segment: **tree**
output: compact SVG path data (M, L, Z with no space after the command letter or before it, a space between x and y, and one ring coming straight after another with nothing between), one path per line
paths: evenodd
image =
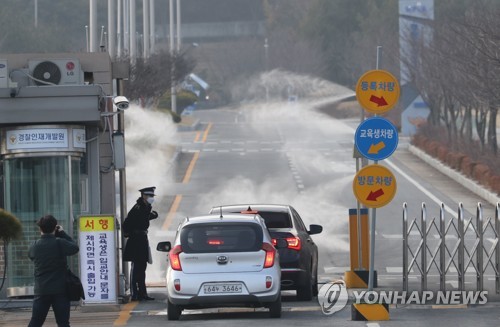
M131 65L131 70L129 80L125 88L125 94L132 100L137 100L143 98L156 100L171 88L173 81L176 85L181 81L193 70L195 63L193 59L188 56L186 52L175 53L161 52L151 56L146 60L143 58L137 58L135 64Z
M20 238L22 231L22 225L17 217L1 208L0 209L0 240L2 240L4 252L4 260L3 275L2 282L0 286L0 290L2 289L5 281L5 277L7 268L7 248L8 244L11 240Z
M384 61L388 70L397 72L398 63L398 19L397 0L377 0L373 1L355 0L315 0L302 26L302 33L319 44L325 58L328 58L326 76L330 80L349 87L354 87L357 80L364 71L375 68L375 52L378 45L382 45L389 57Z

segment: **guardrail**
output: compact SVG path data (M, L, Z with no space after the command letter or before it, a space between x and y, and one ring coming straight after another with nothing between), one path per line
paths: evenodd
M496 203L495 217L483 220L483 209L481 203L477 204L476 217L465 219L463 204L460 203L457 212L457 217L445 218L445 206L441 203L439 218L428 219L426 205L422 202L420 219L416 218L409 222L407 203L403 204L403 290L407 291L410 273L414 267L420 277L421 291L428 291L428 280L429 274L433 268L439 275L439 285L441 291L446 291L446 283L449 277L455 273L458 280L458 289L464 292L466 272L472 272L476 277L476 291L484 291L484 274L488 267L492 267L495 277L495 292L500 294L500 204ZM491 247L485 246L485 238L487 234L493 236L487 240L492 242ZM410 236L417 236L421 240L410 243ZM435 235L437 243L428 241L431 235Z

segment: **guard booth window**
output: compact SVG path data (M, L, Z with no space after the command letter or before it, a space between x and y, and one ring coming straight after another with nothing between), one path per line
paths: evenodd
M9 287L18 287L33 286L34 282L33 275L33 265L28 256L28 250L31 243L39 237L39 230L36 224L37 219L46 214L51 214L57 218L59 222L68 233L73 232L73 238L76 234L76 226L73 230L72 217L77 217L80 213L80 158L68 156L52 156L50 157L25 157L8 159L4 160L5 198L5 208L21 220L23 227L23 236L21 240L12 241L9 245L7 263L8 283Z

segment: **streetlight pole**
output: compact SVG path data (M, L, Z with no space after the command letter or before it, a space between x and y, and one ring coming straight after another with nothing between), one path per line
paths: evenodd
M265 38L264 48L265 52L265 73L267 73L269 69L269 65L268 60L269 62L268 50L269 46L268 42L268 38ZM269 98L269 88L266 81L265 87L266 95L266 102L268 102Z
M169 7L170 29L170 54L172 59L171 70L171 109L173 113L177 113L176 100L176 93L174 73L175 73L175 61L174 54L175 50L174 48L175 44L174 39L174 0L169 0Z
M97 0L89 0L90 18L89 26L90 32L90 38L89 45L90 43L89 51L92 52L97 52L97 4Z
M155 52L155 0L150 0L150 7L149 5L150 13L150 52L154 54Z
M177 27L177 51L180 52L181 48L182 39L181 38L181 4L180 0L177 0L177 13L176 17Z
M117 33L116 24L116 0L108 0L108 40L107 49L110 56L112 60L114 60L116 56L116 37Z
M149 18L150 12L149 8L150 2L149 0L143 0L143 54L144 60L148 59L150 55L150 34L149 27L150 29Z
M34 27L37 28L38 26L38 0L34 0Z
M136 39L137 41L136 30L136 1L134 0L129 0L129 27L130 45L129 43L130 50L129 54L130 58L130 62L134 65L137 57L137 46Z
M122 55L122 49L123 43L122 45L123 31L123 18L122 20L123 14L123 10L122 6L123 4L123 0L118 0L116 11L117 21L116 27L117 33L117 51L116 49L117 56L119 59Z

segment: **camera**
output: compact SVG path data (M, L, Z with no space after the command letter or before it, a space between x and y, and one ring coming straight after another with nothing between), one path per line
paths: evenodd
M117 96L113 98L113 102L119 111L120 110L124 110L128 109L129 105L129 100L124 96Z

